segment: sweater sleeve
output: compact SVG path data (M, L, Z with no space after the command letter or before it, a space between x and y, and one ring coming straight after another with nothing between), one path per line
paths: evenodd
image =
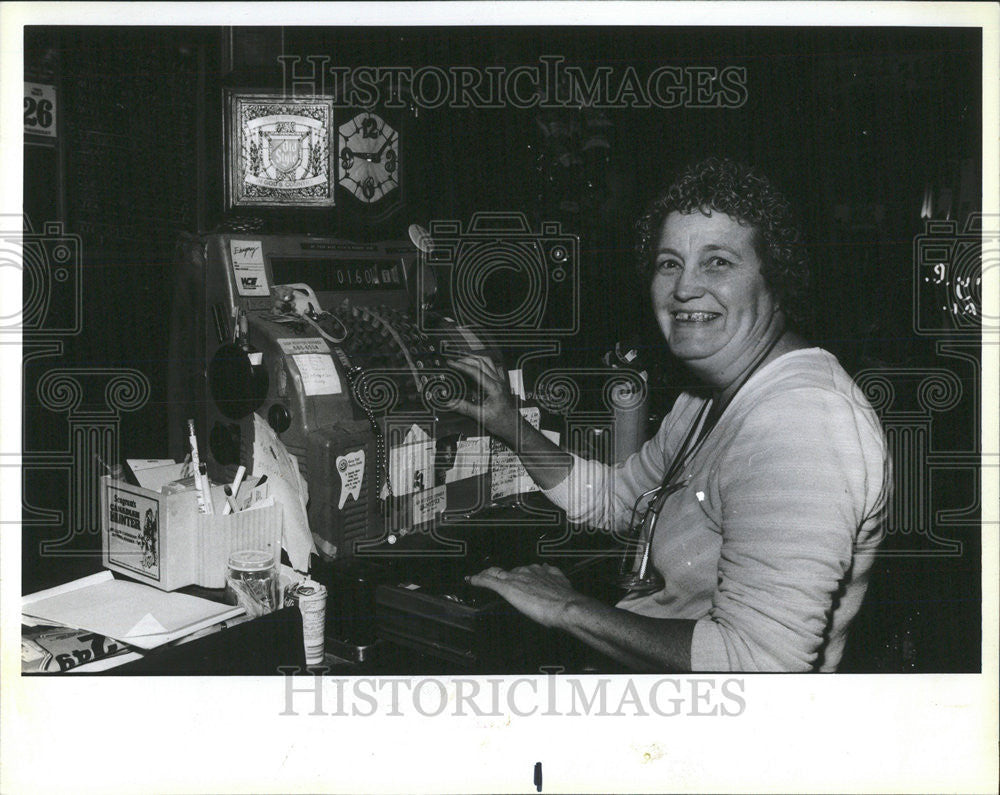
M609 466L595 460L580 458L572 453L573 465L568 475L557 485L543 492L552 502L565 511L570 522L607 530L627 527L635 499L646 491L659 485L664 474L667 461L680 442L676 437L685 420L692 414L692 402L682 397L663 421L657 434L621 464Z
M870 464L884 453L881 438L844 396L817 388L801 388L776 394L755 405L746 415L719 463L718 478L722 509L722 545L718 568L718 583L709 614L696 623L692 643L692 670L767 670L808 671L815 665L839 588L851 565L854 540L868 510Z

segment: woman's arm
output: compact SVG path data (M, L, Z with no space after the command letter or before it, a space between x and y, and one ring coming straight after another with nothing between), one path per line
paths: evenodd
M685 401L682 409L670 413L655 436L625 462L616 466L609 466L595 460L577 458L553 443L523 418L517 409L503 373L489 360L472 355L455 358L451 364L479 384L483 398L478 404L463 400L456 401L451 408L475 419L490 433L506 442L519 457L529 474L550 500L565 511L570 522L603 529L620 529L627 523L635 498L660 483L666 461L680 441L678 437L697 414L701 404L696 401Z
M493 567L471 577L470 583L496 592L522 613L544 626L563 630L600 652L636 671L658 671L685 672L691 670L691 644L695 620L651 618L610 606L576 592L563 572L547 564L537 564L506 571Z
M528 473L541 489L551 489L565 479L573 465L572 457L528 423L518 410L511 396L508 384L502 372L489 360L483 357L463 356L450 361L453 367L469 376L480 385L482 400L477 404L464 400L457 400L451 408L476 420L490 433L504 441L518 456Z
M719 583L708 615L697 621L651 618L603 605L574 591L565 576L550 566L530 566L508 572L490 568L469 580L474 584L494 590L522 612L543 625L563 629L599 651L638 670L760 670L809 671L815 667L844 578L851 575L853 543L860 523L869 515L883 488L884 447L875 422L867 422L843 396L822 390L797 390L757 404L731 440L720 468L720 490L723 503L723 541L718 570Z

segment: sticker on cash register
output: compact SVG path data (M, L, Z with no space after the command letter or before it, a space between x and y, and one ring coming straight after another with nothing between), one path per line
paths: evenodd
M355 500L359 499L362 484L365 461L365 453L364 448L336 457L336 467L341 479L341 492L339 500L338 509L343 509L348 496Z
M108 562L157 580L160 580L160 560L159 501L106 483L106 502L108 514Z
M270 296L270 290L267 278L261 240L233 240L229 243L235 281L240 296Z
M421 492L415 493L412 498L412 513L414 526L426 523L445 510L446 506L446 486L442 485Z
M301 376L305 395L317 395L340 394L343 389L334 363L328 352L321 354L299 354L292 356Z
M311 337L309 338L282 338L276 340L285 355L310 354L329 354L329 349L326 343L322 338Z

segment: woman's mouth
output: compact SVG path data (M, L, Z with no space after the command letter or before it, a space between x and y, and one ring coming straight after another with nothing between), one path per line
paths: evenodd
M720 313L697 311L675 311L670 314L674 321L684 323L702 323L711 321L721 316Z

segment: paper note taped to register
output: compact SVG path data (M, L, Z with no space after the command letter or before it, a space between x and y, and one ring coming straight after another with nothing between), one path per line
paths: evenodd
M489 437L480 436L458 439L455 458L453 467L445 472L445 482L450 483L484 474L488 469L490 457Z
M294 362L301 376L305 395L317 395L340 394L342 390L341 382L332 358L328 353L324 354L293 354Z
M268 424L259 414L254 413L253 476L268 475L267 485L270 493L282 506L284 519L282 545L288 555L291 565L298 571L308 571L309 555L316 551L308 523L307 507L308 497L308 485L300 473L296 458L287 449Z
M267 279L261 240L238 240L232 239L230 243L230 251L235 280L238 291L241 296L270 296L270 291Z
M504 443L494 438L491 442L491 499L496 500L526 492L539 491L539 487L532 479L515 453ZM540 410L536 407L523 407L519 410L525 418L534 428L538 429L540 424ZM559 444L559 433L541 429L542 434L555 444Z

